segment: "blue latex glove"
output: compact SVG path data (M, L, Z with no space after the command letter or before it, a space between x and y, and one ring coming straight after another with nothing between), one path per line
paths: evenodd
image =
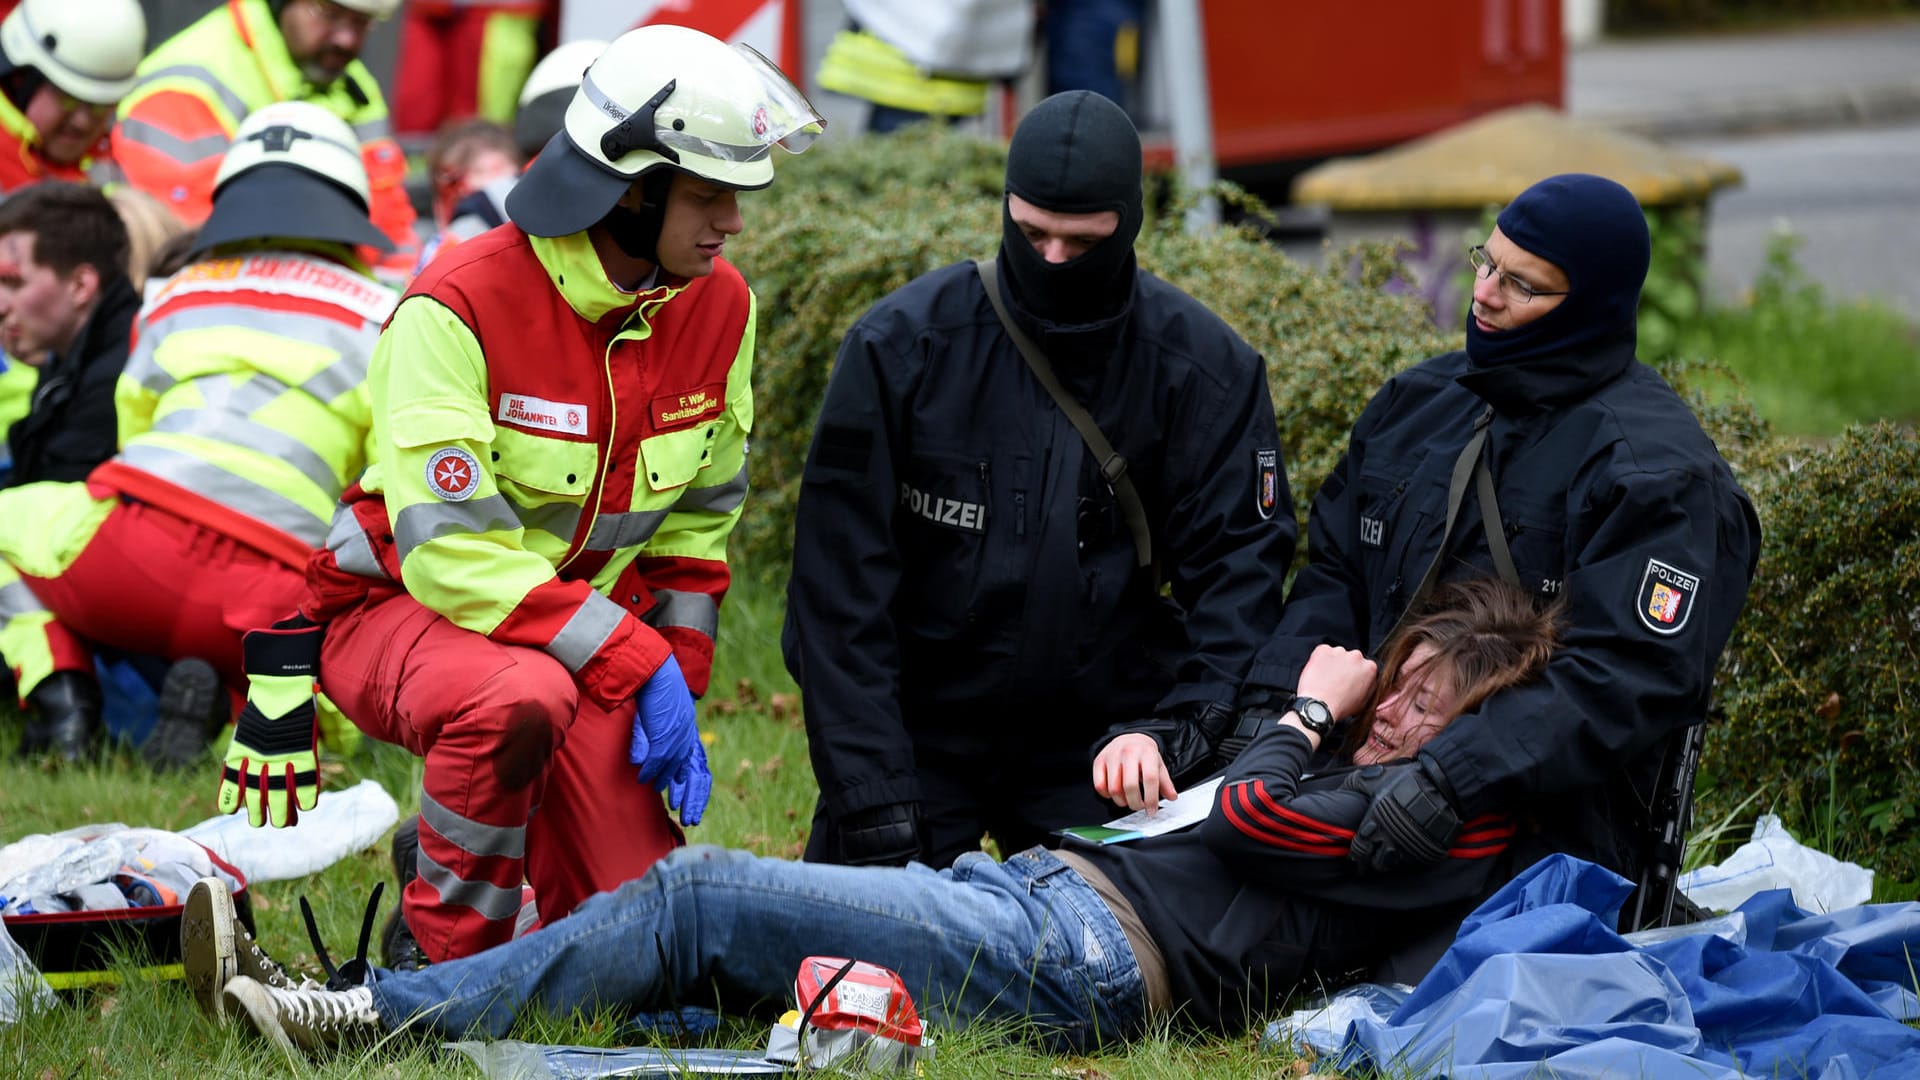
M630 763L639 767L638 781L663 789L699 747L694 701L676 659L670 654L639 691L630 747Z
M689 827L699 824L710 797L712 786L712 779L703 746L696 737L693 752L669 781L666 788L666 798L669 809L678 811L682 825Z

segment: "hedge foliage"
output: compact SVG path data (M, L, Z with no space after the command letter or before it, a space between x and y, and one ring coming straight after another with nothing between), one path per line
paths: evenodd
M1842 16L1910 14L1920 10L1920 0L1606 0L1606 24L1610 30L1651 31L1739 25L1745 23Z
M1904 879L1920 878L1920 839L1906 839L1903 825L1920 813L1915 767L1916 624L1920 619L1920 440L1900 429L1877 427L1811 452L1774 439L1725 368L1704 360L1668 360L1658 366L1690 402L1759 505L1766 534L1763 566L1723 668L1718 703L1729 718L1709 736L1712 787L1702 792L1701 820L1711 820L1756 790L1794 822L1837 805L1866 825L1872 839L1852 856ZM735 572L775 585L786 581L797 482L841 335L875 301L923 272L997 248L1004 150L976 139L924 130L842 145L828 144L801 158L784 160L773 188L742 200L749 228L729 249L759 296L756 421L750 465L753 494L734 543ZM1266 357L1292 491L1301 514L1343 447L1346 433L1369 397L1391 374L1460 343L1435 331L1417 299L1395 294L1392 252L1370 249L1335 254L1325 272L1294 263L1249 230L1224 229L1196 238L1180 229L1182 206L1175 200L1149 220L1137 249L1144 266L1204 301ZM1821 707L1833 715L1817 724L1806 718Z

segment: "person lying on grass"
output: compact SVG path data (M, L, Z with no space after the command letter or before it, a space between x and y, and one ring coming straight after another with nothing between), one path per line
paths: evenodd
M1375 786L1396 775L1385 763L1404 758L1487 695L1537 675L1557 641L1555 617L1510 585L1482 579L1438 590L1433 607L1385 645L1381 667L1358 653L1325 645L1311 655L1290 710L1275 715L1227 770L1208 818L1194 829L1117 845L1058 851L1030 848L1000 863L983 853L966 854L951 869L852 867L791 862L706 846L674 851L638 880L588 899L562 921L469 957L404 973L378 971L350 989L294 987L235 923L229 897L216 881L190 893L183 930L187 976L204 1010L236 1018L279 1045L316 1049L405 1029L445 1036L502 1036L522 1010L656 1009L692 1001L784 1001L807 955L848 956L892 968L936 1023L1025 1019L1053 1045L1078 1050L1129 1037L1163 1014L1218 1031L1250 1025L1304 982L1333 983L1363 973L1404 935L1462 916L1490 880L1505 880L1502 855L1516 826L1499 814L1470 820L1437 863L1405 874L1367 877L1348 853ZM1355 719L1326 731L1322 712Z

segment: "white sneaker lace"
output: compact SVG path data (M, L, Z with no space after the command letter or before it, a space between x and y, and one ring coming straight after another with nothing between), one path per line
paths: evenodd
M371 989L363 986L343 991L330 991L323 989L275 990L273 994L280 1006L284 1023L322 1033L342 1034L358 1026L378 1025L378 1016L372 1005Z

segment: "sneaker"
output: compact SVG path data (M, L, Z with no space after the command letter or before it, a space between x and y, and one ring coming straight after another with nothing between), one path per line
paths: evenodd
M226 692L216 671L206 660L187 657L173 664L165 676L158 697L156 726L140 747L142 756L155 772L167 772L201 764L205 761L207 744L213 727L217 708L224 713Z
M181 924L182 953L185 981L203 1013L218 1021L224 1018L222 989L234 977L244 976L267 986L284 989L296 988L282 966L265 954L239 920L224 881L210 876L197 881L190 890L184 906ZM313 985L310 980L302 980L301 985Z
M364 985L344 990L331 990L321 987L291 989L270 987L245 976L237 976L226 984L222 993L226 1010L243 1019L259 1035L283 1049L315 1050L377 1041L383 1029L373 1005L371 988Z

